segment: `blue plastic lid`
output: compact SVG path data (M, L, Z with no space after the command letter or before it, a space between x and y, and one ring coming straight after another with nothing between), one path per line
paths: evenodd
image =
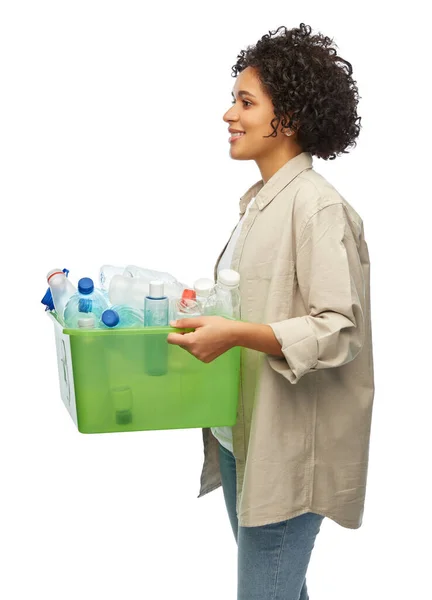
M83 294L88 295L86 294L91 294L94 290L94 284L92 279L87 277L83 278L81 278L78 283L78 291Z
M50 288L49 287L45 295L41 301L41 303L48 307L49 310L53 311L54 309L54 305Z
M110 309L106 309L102 314L102 318L101 316L102 321L106 326L111 327L115 327L119 322L120 321L118 313L114 310Z

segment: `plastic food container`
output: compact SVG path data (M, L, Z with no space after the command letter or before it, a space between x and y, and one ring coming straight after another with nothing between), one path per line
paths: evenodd
M100 433L130 431L233 426L236 422L240 375L240 347L233 348L210 363L204 363L182 348L168 343L166 339L168 334L177 330L170 327L145 327L137 329L65 329L50 312L46 312L54 324L61 397L80 433Z

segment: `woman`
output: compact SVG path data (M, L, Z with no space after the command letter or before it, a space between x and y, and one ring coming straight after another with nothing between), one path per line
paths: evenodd
M236 424L232 427L203 429L204 459L199 498L221 485L238 549L238 600L306 600L308 596L305 577L314 542L324 516L351 530L361 526L364 506L374 386L370 310L369 257L361 218L335 188L312 168L312 156L331 160L353 146L361 128L357 114L358 94L350 64L338 56L329 39L301 24L299 29L280 28L240 54L233 70L237 77L233 92L233 105L222 118L229 124L231 158L256 161L262 177L240 200L240 220L214 269L230 267L240 272L241 321L232 321L216 316L176 321L171 324L179 328L194 327L195 332L170 334L167 342L179 345L207 363L234 346L242 346L241 385Z

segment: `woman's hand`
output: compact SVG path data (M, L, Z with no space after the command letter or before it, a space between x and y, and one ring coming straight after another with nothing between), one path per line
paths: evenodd
M182 347L204 363L209 363L222 354L236 345L236 338L237 322L220 316L204 316L206 317L188 318L182 319L175 321L171 321L170 326L178 328L192 328L196 331L185 333L170 333L167 338L167 342Z

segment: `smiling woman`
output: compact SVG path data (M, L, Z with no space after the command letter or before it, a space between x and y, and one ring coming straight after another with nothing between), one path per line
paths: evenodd
M241 381L236 425L203 429L204 457L199 498L222 485L227 511L238 548L238 600L307 600L306 571L321 521L326 517L349 529L361 527L364 507L374 387L370 309L370 265L362 218L331 183L313 169L313 156L330 161L354 147L361 128L357 114L358 94L350 63L338 56L331 40L302 23L298 29L279 28L240 53L232 71L236 79L232 105L222 118L229 128L230 158L255 161L262 177L240 198L240 217L230 239L216 262L215 277L221 264L240 272L241 313L249 322L236 322L214 316L175 324L179 327L194 326L195 332L170 335L168 342L178 344L207 363L234 346L242 346Z

